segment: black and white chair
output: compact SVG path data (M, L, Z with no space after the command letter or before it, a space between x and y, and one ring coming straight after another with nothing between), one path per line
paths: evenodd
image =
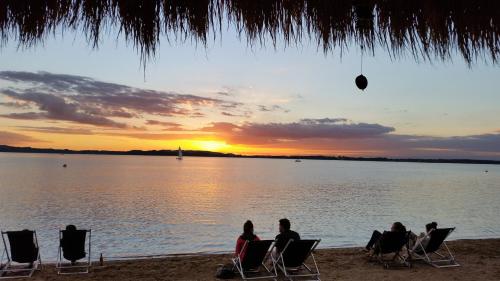
M234 266L244 280L269 279L276 280L277 276L277 272L272 259L270 259L273 263L272 268L268 268L265 264L274 249L274 240L262 240L258 241L246 241L239 255L232 259Z
M24 230L20 231L11 231L1 232L3 244L4 244L4 250L0 259L0 279L16 278L31 277L35 271L41 269L42 264L40 254L36 231L28 230Z
M373 258L384 266L384 268L389 268L392 266L402 266L410 268L412 264L407 260L407 255L403 255L402 253L405 248L408 250L408 247L410 231L404 232L385 231L382 235L379 240L375 245ZM388 259L387 256L392 254L392 257Z
M83 274L88 273L91 267L91 230L80 229L76 229L76 226L65 230L59 230L59 240L60 242L58 250L58 260L56 266L58 274ZM77 262L85 258L86 258L84 262Z
M308 280L313 280L320 281L320 273L313 253L321 240L296 240L290 239L284 248L282 252L277 254L274 263L283 273L288 280L293 280L296 278L300 279L309 278ZM309 266L305 263L310 260Z
M456 229L454 228L443 228L439 229L434 229L429 232L424 239L419 239L410 254L411 254L412 259L418 260L422 260L427 263L437 268L453 267L457 267L461 265L455 260L455 258L448 247L445 241L450 234ZM427 240L426 245L423 245L422 241Z

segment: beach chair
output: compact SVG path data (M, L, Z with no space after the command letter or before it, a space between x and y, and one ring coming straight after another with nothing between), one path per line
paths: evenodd
M4 249L0 258L0 279L31 277L35 270L40 270L42 265L37 238L36 231L26 230L14 231L1 232ZM9 243L5 242L7 237Z
M373 257L387 269L393 266L402 266L410 268L411 264L407 259L402 253L404 246L408 251L408 246L410 231L404 232L395 232L385 231L382 235L380 239L375 246L375 253ZM385 257L389 254L393 254L392 258L388 259Z
M274 263L283 273L288 280L292 280L295 278L303 279L304 278L310 278L307 280L315 280L320 281L320 273L313 252L319 244L321 240L301 240L295 241L291 238L284 248L282 252L278 254L277 258ZM305 261L312 260L312 263L308 266Z
M58 249L58 260L56 265L57 273L60 274L84 274L88 273L91 266L91 230L85 230L80 229L76 230L59 230L59 239L60 243ZM82 263L76 262L86 257L87 257L86 261ZM86 252L86 244L89 246L87 248L88 252ZM63 258L69 262L64 262ZM86 243L88 234L88 243Z
M427 245L424 247L421 242L423 240L419 240L411 253L410 252L412 259L418 260L422 260L431 265L437 268L454 267L461 266L456 261L453 255L446 244L445 240L456 228L443 228L441 229L436 229L432 230L427 234L425 238L429 239Z
M276 280L277 274L273 259L273 264L272 268L268 268L265 264L274 248L274 240L261 240L259 241L246 241L239 255L233 259L234 268L236 268L243 280L268 279Z

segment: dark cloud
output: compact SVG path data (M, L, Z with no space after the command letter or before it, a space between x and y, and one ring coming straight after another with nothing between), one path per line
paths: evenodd
M228 97L226 96L232 96L232 94L226 91L219 91L215 93L218 95L224 96Z
M433 137L391 134L382 135L378 137L366 138L342 139L306 139L295 142L289 147L299 147L304 151L318 151L318 155L328 153L338 155L377 156L381 156L402 158L406 157L413 158L460 158L483 159L500 159L500 134L487 134L471 136L443 137ZM287 143L281 144L276 142L276 147L282 147L288 145Z
M349 120L345 118L325 118L315 119L308 118L304 119L301 119L300 121L301 123L310 124L332 124L345 123L349 122Z
M29 109L30 107L29 103L17 101L13 101L15 102L0 102L0 106L8 107L12 108L23 109Z
M68 102L65 98L51 94L27 91L23 91L22 94L12 90L3 90L3 94L13 99L30 103L36 106L40 112L14 113L4 115L0 115L5 118L20 119L45 119L69 121L85 124L89 124L97 126L101 126L123 128L127 127L126 124L116 122L108 118L91 111L82 109L80 104L73 102Z
M241 103L172 92L157 91L130 87L123 85L98 81L88 77L40 72L35 73L24 72L2 71L0 75L0 79L13 83L15 87L0 89L0 93L15 101L1 105L19 108L16 103L27 104L35 108L40 112L25 112L3 115L3 117L20 119L24 118L60 120L98 126L124 128L126 124L110 118L139 118L143 115L200 117L204 116L203 109L213 107L225 110L238 108Z
M31 143L44 142L42 141L37 139L29 136L17 133L10 132L4 131L0 131L0 145L23 145Z
M231 117L239 117L248 118L252 116L252 112L250 111L245 111L242 113L235 113L223 111L222 113L221 111L221 115Z
M208 139L212 139L213 135L209 134L191 133L153 133L149 132L135 133L121 133L105 132L100 135L104 135L116 137L124 137L137 139L152 140L178 140L183 139L188 140L195 139L199 140L207 138Z
M259 111L264 112L274 112L279 111L287 113L291 111L289 110L284 108L278 105L272 105L268 106L264 105L259 105L257 106L259 110Z
M44 133L55 134L66 134L85 135L92 135L96 134L91 130L86 128L78 128L56 127L42 127L22 126L17 126L16 128L22 129L24 131L28 131Z
M318 151L318 154L332 153L341 154L351 154L359 156L419 157L430 158L467 158L500 159L500 133L485 134L468 136L440 137L396 134L394 128L378 124L360 123L355 123L344 118L324 118L322 119L303 119L299 122L285 123L244 123L240 125L226 122L217 122L201 129L201 131L209 132L231 144L264 145L269 148L291 148L300 151Z
M434 149L439 150L462 151L490 152L495 153L500 153L500 133L494 133L492 134L486 134L466 136L444 137L404 136L406 143L410 146L421 149Z
M218 95L227 97L231 96L235 96L237 94L238 90L236 88L227 86L222 87L222 90L215 92Z
M221 112L221 115L232 117L240 117L241 115L231 113L227 112Z
M26 112L24 113L14 113L4 114L0 115L0 117L12 119L25 120L31 120L42 119L46 118L43 115L43 114L35 112Z
M147 120L146 123L146 125L160 126L164 128L165 130L174 131L180 131L184 130L182 124L174 122L169 122L154 120Z
M383 126L378 124L356 123L346 123L344 119L327 119L311 119L306 119L299 122L287 123L245 123L241 125L237 125L223 122L213 123L209 126L201 130L217 133L222 135L230 141L242 144L263 143L267 143L289 141L295 141L303 139L315 138L322 139L339 139L366 138L377 137L394 131L394 128Z

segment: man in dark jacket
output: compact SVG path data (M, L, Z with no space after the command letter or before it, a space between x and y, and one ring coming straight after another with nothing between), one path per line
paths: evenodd
M291 238L295 241L301 240L300 239L300 237L298 233L294 231L290 230L291 225L289 220L285 218L284 218L280 220L279 221L279 232L281 233L276 236L276 242L275 246L278 253L282 252L289 241Z

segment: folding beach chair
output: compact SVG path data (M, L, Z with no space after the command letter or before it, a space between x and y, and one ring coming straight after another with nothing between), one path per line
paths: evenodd
M406 257L401 254L405 245L408 250L409 235L411 231L405 232L395 232L385 231L382 235L380 239L375 246L375 256L376 260L380 263L387 269L392 266L398 265L400 266L411 267L411 264L408 262ZM393 254L393 257L390 259L386 259L384 255Z
M295 278L311 278L308 280L315 280L320 281L320 273L313 252L320 242L322 240L301 240L295 241L292 238L286 245L275 261L275 265L279 267L287 279L292 280ZM312 263L310 266L306 265L306 261L311 257Z
M246 241L239 255L233 259L234 266L240 274L243 280L268 279L276 280L277 274L273 259L273 266L270 270L265 264L265 261L267 261L274 248L274 240L261 240L259 241ZM241 256L243 252L245 256Z
M1 232L3 242L4 246L4 250L0 259L0 279L31 277L35 270L39 270L41 267L41 261L36 232L37 231L24 230L20 231L13 231ZM7 245L5 237L7 237L9 242ZM4 261L4 256L6 257L5 262Z
M73 230L59 230L59 240L60 242L58 250L58 261L56 265L58 274L83 274L88 273L91 266L91 230ZM86 261L82 263L76 262L86 257L87 257ZM88 234L88 244L86 242L87 232ZM86 251L86 243L88 246L88 254ZM63 258L71 262L64 262Z
M417 260L422 260L431 265L438 268L451 267L456 267L461 266L456 261L453 255L446 244L445 240L456 228L444 228L440 229L436 229L432 230L425 237L429 239L427 245L424 247L420 241L418 241L413 251L411 251L411 257ZM445 253L439 253L440 250Z

